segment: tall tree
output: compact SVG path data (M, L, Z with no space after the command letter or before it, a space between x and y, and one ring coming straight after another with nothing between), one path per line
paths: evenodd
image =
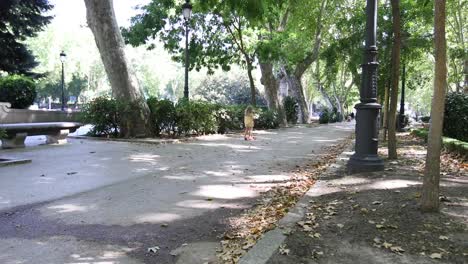
M391 0L392 11L393 31L393 39L391 71L391 83L390 104L388 120L388 159L397 159L397 153L396 124L396 115L398 100L398 95L400 68L401 39L400 6L400 0Z
M134 115L125 117L124 125L121 132L124 137L140 137L151 134L149 119L149 109L139 88L135 77L132 73L125 57L124 48L124 44L115 16L112 0L84 0L87 11L87 21L90 28L94 35L96 44L98 48L110 83L112 88L113 95L118 99L128 101L134 105L133 110Z
M422 210L428 212L434 212L439 210L439 191L440 169L440 156L442 141L443 119L444 115L445 97L447 82L447 68L445 24L446 18L446 0L435 0L434 25L435 61L434 76L435 74L434 82L431 113L431 121L428 139L428 146L425 167L421 205Z
M31 70L39 64L23 42L26 38L35 36L37 32L43 29L50 21L52 17L42 14L48 11L54 7L46 0L1 0L0 5L0 71L17 74L23 74L33 76L37 76Z

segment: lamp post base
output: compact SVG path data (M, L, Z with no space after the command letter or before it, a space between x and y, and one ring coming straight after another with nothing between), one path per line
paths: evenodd
M383 171L384 169L384 163L382 159L377 155L364 155L360 156L355 154L353 154L350 158L347 165L347 170L349 174L351 174L365 172Z

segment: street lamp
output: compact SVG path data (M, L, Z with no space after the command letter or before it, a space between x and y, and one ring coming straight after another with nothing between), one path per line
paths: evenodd
M377 6L378 0L367 0L366 13L367 20L366 23L366 34L364 54L364 61L362 65L362 72L360 92L360 102L355 107L357 111L356 118L356 132L355 152L350 158L348 162L348 173L355 173L384 170L384 163L377 153L378 147L378 115L382 105L377 103L377 67L378 69L376 37L377 25Z
M188 83L189 60L188 45L188 37L189 29L188 27L192 12L192 5L190 4L190 0L186 0L186 1L182 6L182 11L184 19L185 29L185 42L186 40L185 47L185 77L184 92L184 96L188 101L189 96Z
M64 86L65 86L64 81L64 63L66 60L66 55L63 50L60 54L60 58L62 65L62 78L61 95L61 110L64 111L65 109L65 103Z

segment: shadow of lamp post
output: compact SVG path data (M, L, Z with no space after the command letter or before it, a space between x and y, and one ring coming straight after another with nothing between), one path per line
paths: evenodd
M384 169L384 165L383 161L378 155L378 115L382 105L377 103L377 67L378 69L376 37L377 27L377 10L378 0L367 0L366 13L366 31L364 55L364 61L362 65L362 71L360 93L360 102L355 107L357 112L356 117L356 132L355 152L350 158L347 165L348 173L354 173L374 171L379 171Z
M192 5L191 5L189 0L185 0L187 1L182 5L182 11L184 19L185 29L185 75L184 94L184 98L188 100L189 96L188 78L189 66L189 53L188 49L189 25L189 21L191 17L192 11Z
M64 78L64 64L66 60L66 55L63 50L60 54L60 58L62 66L62 75L61 92L61 110L64 111L65 109L65 96L64 91L65 87Z

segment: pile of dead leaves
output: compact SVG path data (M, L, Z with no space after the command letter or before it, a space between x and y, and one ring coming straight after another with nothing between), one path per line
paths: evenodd
M303 167L300 167L291 173L291 179L286 183L280 184L263 193L257 204L254 208L248 210L239 217L234 218L230 220L231 230L225 233L221 242L222 248L218 255L219 259L224 263L237 263L242 256L261 238L264 233L275 228L277 223L288 211L310 188L315 182L316 178L335 162L336 157L344 151L351 141L350 137L334 145L326 148L320 153L326 153L318 159Z

